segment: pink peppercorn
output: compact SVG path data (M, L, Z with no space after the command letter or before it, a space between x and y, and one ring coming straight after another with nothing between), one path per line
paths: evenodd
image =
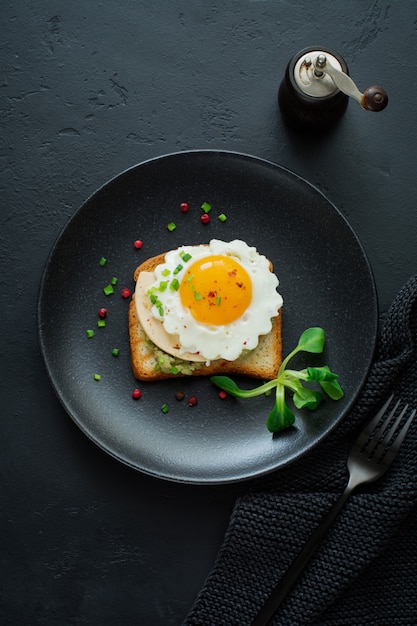
M196 406L198 404L198 400L197 397L193 396L190 396L188 400L188 406L191 407Z
M143 242L142 241L138 239L139 240L135 240L134 245L135 248L138 249L142 248L143 244Z
M210 222L210 218L209 214L205 213L203 214L202 214L200 219L203 224L208 224Z
M225 399L226 399L228 394L227 393L226 391L222 390L221 390L218 395L220 399L224 400Z
M132 391L132 398L137 399L138 399L142 396L142 392L138 389L137 388Z
M188 203L184 202L180 204L180 208L181 212L186 213L189 211L189 207Z
M107 309L103 307L102 309L101 307L98 313L99 317L102 319L106 318L108 311Z
M123 288L121 292L121 296L125 299L129 298L131 294L131 293L130 289L126 288Z

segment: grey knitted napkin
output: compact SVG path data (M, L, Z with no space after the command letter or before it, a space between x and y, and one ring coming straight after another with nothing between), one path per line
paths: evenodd
M272 589L305 543L316 526L341 493L347 480L346 458L358 431L393 391L412 407L417 407L417 275L402 288L382 323L376 355L367 380L355 406L340 426L323 443L296 464L248 484L248 492L237 499L223 544L213 568L183 626L248 626ZM306 570L271 622L275 626L417 626L417 424L413 424L392 467L380 481L360 488L352 495L334 523Z

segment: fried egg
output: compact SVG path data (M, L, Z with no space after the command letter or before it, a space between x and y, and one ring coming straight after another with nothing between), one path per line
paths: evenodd
M271 270L269 260L240 239L229 242L213 239L208 245L184 246L166 253L164 262L158 265L153 272L140 272L136 286L135 300L138 317L147 335L159 348L172 355L188 360L209 362L216 359L235 360L246 350L253 350L258 344L259 336L271 332L273 318L277 316L283 303L281 295L277 292L278 278Z

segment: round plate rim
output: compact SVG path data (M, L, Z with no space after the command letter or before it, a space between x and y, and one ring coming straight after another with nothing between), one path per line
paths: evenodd
M378 301L376 287L372 269L367 255L358 236L347 219L332 201L316 186L289 168L265 158L256 156L246 152L218 149L194 149L170 152L152 157L141 161L126 168L115 175L96 188L78 207L62 226L51 247L44 266L39 287L36 312L37 316L37 334L44 364L52 387L65 411L78 427L91 441L112 458L135 470L156 478L184 484L205 485L227 484L241 482L266 475L292 465L307 454L332 433L353 407L362 389L370 370L376 349L378 330ZM42 316L42 304L48 271L51 262L62 238L67 230L80 213L96 196L112 186L116 181L131 172L147 165L168 159L193 155L214 155L239 158L250 160L276 169L296 179L311 189L326 202L344 223L362 252L362 258L367 268L371 284L374 314L372 342L373 347L369 355L367 364L364 370L363 381L344 408L337 420L330 426L328 430L305 447L301 453L283 463L254 472L239 472L222 478L216 477L195 478L191 476L172 473L168 471L164 473L155 471L123 458L103 444L75 414L61 396L49 360L40 321Z

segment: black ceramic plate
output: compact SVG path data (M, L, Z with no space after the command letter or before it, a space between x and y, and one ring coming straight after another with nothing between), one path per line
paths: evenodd
M151 475L188 483L216 483L240 480L270 472L298 459L325 437L343 419L360 390L372 361L377 331L377 302L374 284L368 262L359 241L342 215L320 192L298 176L274 164L247 155L215 151L193 151L164 156L132 167L102 187L76 212L59 237L49 257L41 285L38 313L40 343L53 386L69 415L96 444L122 462ZM242 239L272 260L284 299L283 322L284 354L294 348L302 331L311 326L322 326L328 338L322 360L338 373L346 395L339 403L327 399L315 413L298 413L295 426L273 437L266 429L265 421L273 400L264 396L252 399L218 398L218 391L207 378L179 379L150 383L136 383L130 368L127 322L128 302L119 295L122 287L134 288L133 271L146 258L181 245L208 242L211 238ZM198 405L192 408L174 398L176 390L198 397ZM205 200L212 205L210 224L200 223L201 205ZM99 308L108 308L106 328L96 328ZM119 279L113 295L105 296L102 290L114 276ZM136 386L142 390L142 398L134 401L131 394ZM183 215L178 205L187 201L191 210ZM96 329L94 338L86 338L86 329ZM172 233L166 227L171 220L178 226ZM142 249L134 248L136 238L143 241ZM222 212L228 217L223 223L216 218ZM111 356L113 347L121 350L118 357ZM104 267L98 263L102 256L108 260ZM167 414L160 410L164 403L170 408Z

